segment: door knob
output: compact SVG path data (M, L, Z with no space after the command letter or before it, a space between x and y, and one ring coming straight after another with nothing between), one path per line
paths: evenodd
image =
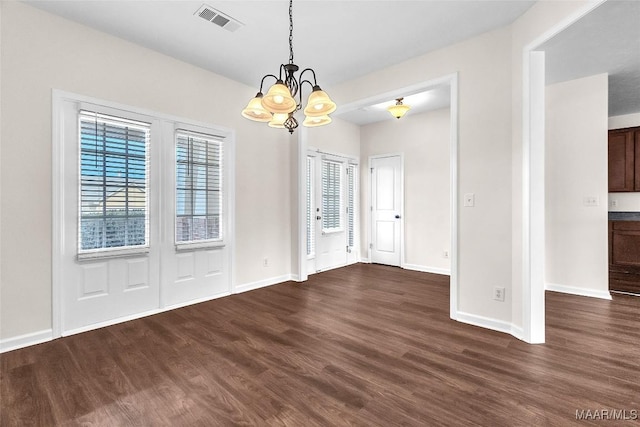
M321 220L321 216L316 216L316 220Z
M395 215L396 220L397 219L400 219L402 217L399 215Z

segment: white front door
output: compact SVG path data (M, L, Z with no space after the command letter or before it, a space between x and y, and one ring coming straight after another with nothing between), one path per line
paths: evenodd
M316 270L321 271L346 265L347 259L347 246L345 198L345 184L346 166L343 161L325 158L318 158L319 162L319 188L316 192L318 200L316 210Z
M307 198L306 203L307 274L311 274L357 262L358 255L357 232L357 200L358 196L357 173L358 167L356 159L349 159L337 155L321 154L317 151L309 150L307 157L306 166L307 170L306 187Z
M159 145L158 122L152 118L92 105L79 106L75 103L65 101L62 125L63 141L63 179L61 271L62 295L62 335L97 327L109 321L155 310L159 307L159 252L157 248L159 224L157 216L148 215L152 209L158 210L158 171L149 167L150 159L155 158Z
M376 263L395 266L401 266L402 236L403 191L402 180L403 173L401 156L397 155L371 158L370 166L371 170L371 234L370 259L372 263Z

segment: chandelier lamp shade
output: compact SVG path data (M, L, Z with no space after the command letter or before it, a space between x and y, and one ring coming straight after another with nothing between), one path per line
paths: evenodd
M403 99L404 98L397 98L395 104L388 107L387 106L387 110L396 118L399 119L404 116L411 107L402 103Z
M309 67L305 69L296 77L299 67L294 63L293 44L293 0L289 1L289 63L281 64L278 75L268 74L262 78L259 90L255 97L249 101L248 105L242 112L242 116L250 120L261 122L267 122L270 127L287 129L291 134L300 125L294 115L298 111L302 109L303 89L306 83L311 89L304 111L305 117L303 125L309 127L315 127L325 125L331 122L329 115L336 110L336 105L317 83L315 71ZM274 83L264 95L263 91L266 79L273 79Z

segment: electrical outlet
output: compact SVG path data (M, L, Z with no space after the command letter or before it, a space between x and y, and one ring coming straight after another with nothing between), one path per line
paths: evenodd
M583 205L587 207L595 207L599 206L599 197L595 196L584 196L583 199Z
M463 203L465 207L474 207L475 205L475 194L473 193L466 193L464 196L464 203Z
M263 267L268 267L269 265L269 259L266 257L264 257L263 260Z
M505 288L503 287L494 287L493 298L494 300L499 301L504 301L505 299Z
M610 207L615 208L619 207L618 206L618 200L616 199L611 199L610 203Z
M443 258L448 259L449 257L449 252L448 250L444 250L443 253Z

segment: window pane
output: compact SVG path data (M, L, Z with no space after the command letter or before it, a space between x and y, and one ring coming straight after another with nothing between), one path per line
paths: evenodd
M315 216L313 210L313 205L312 201L314 200L313 188L314 174L314 159L311 157L307 157L307 198L306 202L307 218L307 255L312 256L315 251Z
M81 111L79 117L80 139L80 204L79 251L124 247L148 246L147 173L150 124L131 121L123 118L99 114L93 112Z
M323 230L328 231L338 229L342 226L341 213L341 164L336 162L323 160L322 167L322 226Z
M183 132L177 132L176 140L176 242L188 242L206 240L218 240L222 237L221 232L220 220L222 211L222 180L221 159L222 155L221 144L215 137Z
M348 221L348 247L354 247L355 229L354 231L355 211L355 189L356 169L355 165L352 164L348 166L348 195L347 199L348 207L347 205Z

